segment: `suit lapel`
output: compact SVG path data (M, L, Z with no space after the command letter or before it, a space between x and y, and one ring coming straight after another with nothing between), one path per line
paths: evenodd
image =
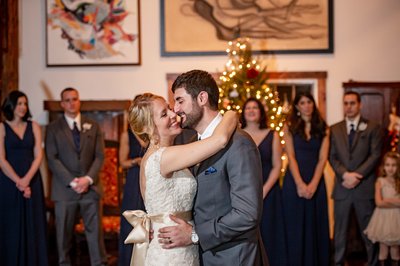
M89 132L83 128L83 125L86 123L90 124L86 119L85 117L81 115L81 126L80 137L81 135L80 142L80 149L81 151L84 150L85 144L86 146L87 140L86 142L87 135Z
M200 163L198 163L195 165L190 167L190 172L191 170L192 175L196 177L197 176L197 172L200 165ZM187 142L183 142L184 144L189 143L191 143L197 141L197 133L195 134L191 137L189 139ZM180 145L179 143L178 145Z
M214 165L212 164L218 160L213 157L217 157L220 158L223 154L220 155L221 152L220 150L220 152L202 162L194 166L194 174L196 177L197 178L199 174L206 170L209 166Z
M211 166L216 164L216 163L225 153L228 150L232 143L232 137L231 139L226 147L214 155L210 157L194 167L194 174L196 177L197 178L199 174L206 170L207 169Z
M339 125L340 137L340 141L341 141L340 145L343 147L347 147L347 150L350 150L349 143L349 141L347 131L346 121L344 121Z
M195 176L197 178L198 171L200 166L200 163L197 164L192 167L190 168L192 169L190 169L194 177Z
M362 117L361 116L359 123L358 123L356 132L352 145L351 150L353 150L357 143L359 139L362 132L360 130L360 128L359 130L361 124L367 124L367 120ZM362 129L365 130L365 129L366 128Z

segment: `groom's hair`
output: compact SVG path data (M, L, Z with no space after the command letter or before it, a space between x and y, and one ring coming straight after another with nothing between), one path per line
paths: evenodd
M193 99L196 99L200 92L204 91L208 93L208 100L211 110L218 110L219 93L219 89L217 84L211 74L205 71L201 70L192 70L179 75L176 79L172 85L171 89L172 89L173 94L177 88L184 88L187 92L187 93L191 95Z

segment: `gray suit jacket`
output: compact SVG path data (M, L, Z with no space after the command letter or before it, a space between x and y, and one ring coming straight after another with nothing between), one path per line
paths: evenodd
M342 200L352 196L353 199L373 199L374 195L375 171L381 155L382 139L382 132L381 127L377 124L361 117L359 123L351 148L349 145L346 125L346 121L342 121L336 124L331 127L331 137L330 162L335 172L336 178L332 197L336 200ZM347 189L342 186L342 176L346 171L359 173L364 176L359 185L353 189Z
M204 265L263 265L262 259L266 257L265 252L260 240L259 227L262 210L262 180L261 163L258 149L249 135L241 130L237 130L226 148L203 162L195 168L198 185L198 189L194 207L194 218L196 231L199 235L202 257ZM268 264L265 260L264 265Z
M81 125L80 139L80 151L76 151L73 139L72 132L63 116L49 124L46 131L46 138L45 143L46 153L48 161L48 165L52 173L52 200L57 201L78 200L82 198L86 198L99 199L101 195L102 191L98 176L100 170L104 159L104 143L102 133L100 127L96 122L81 115L81 124L90 124L92 128L86 129ZM76 177L89 175L93 179L93 183L87 193L82 194L78 194L69 187L70 182Z

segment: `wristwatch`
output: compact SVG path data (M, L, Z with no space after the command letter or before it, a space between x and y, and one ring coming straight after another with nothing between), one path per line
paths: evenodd
M199 239L199 238L196 232L195 231L194 225L192 228L191 239L192 243L196 245L197 243L198 245Z

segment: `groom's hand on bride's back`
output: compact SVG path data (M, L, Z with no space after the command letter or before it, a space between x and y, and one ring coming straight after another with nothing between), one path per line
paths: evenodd
M162 248L169 249L179 247L187 246L192 244L191 236L192 232L192 225L188 223L184 220L172 215L170 215L171 220L178 224L177 225L164 227L159 229L158 240Z

